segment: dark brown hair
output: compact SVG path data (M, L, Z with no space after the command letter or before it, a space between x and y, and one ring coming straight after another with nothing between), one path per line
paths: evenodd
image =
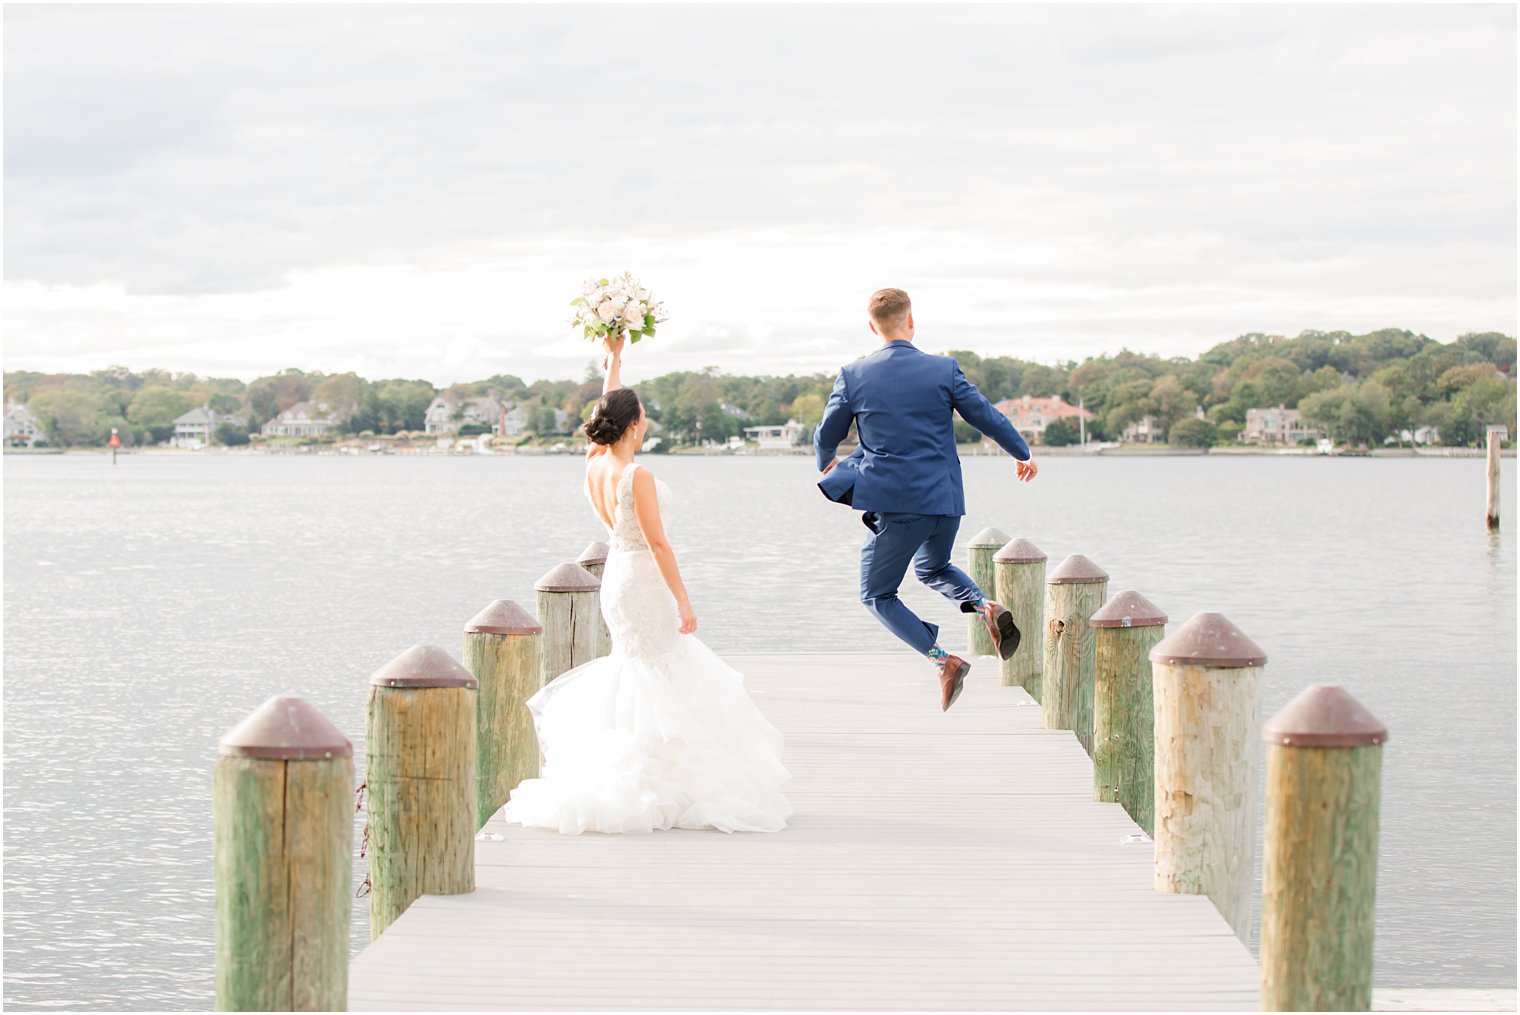
M641 412L641 403L633 388L620 388L605 394L600 398L590 419L585 422L584 431L588 440L599 445L612 445L617 443L631 426L637 423Z

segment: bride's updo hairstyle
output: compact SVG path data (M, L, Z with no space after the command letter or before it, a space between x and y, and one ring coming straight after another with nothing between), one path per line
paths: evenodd
M600 445L614 445L623 437L629 428L637 423L641 413L641 402L632 388L619 388L603 395L599 400L592 417L583 424L587 440Z

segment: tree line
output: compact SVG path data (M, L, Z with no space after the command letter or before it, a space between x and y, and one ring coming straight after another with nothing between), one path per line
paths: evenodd
M1050 364L952 349L969 379L991 399L1057 396L1091 411L1089 438L1117 439L1127 427L1147 417L1176 443L1206 444L1238 438L1250 408L1290 407L1341 444L1378 445L1390 436L1429 425L1448 446L1477 443L1490 423L1516 427L1515 338L1494 332L1465 334L1446 344L1402 329L1361 333L1306 331L1293 338L1252 333L1215 346L1195 359L1128 352ZM441 388L423 379L366 379L352 372L335 374L288 369L248 382L154 369L137 372L116 366L84 374L4 373L5 400L25 404L40 419L54 445L104 445L114 426L127 444L157 444L172 436L174 418L203 403L232 420L214 435L220 443L243 443L274 415L302 401L326 403L346 435L393 434L424 430L425 410L439 394L453 400L489 394L523 407L530 433L553 435L556 408L585 419L601 390L600 372L593 363L579 380L542 380L529 383L507 373ZM637 385L668 446L724 440L748 427L796 419L810 429L820 418L835 376L831 373L780 376L727 374L712 368L668 373ZM1075 427L1056 426L1045 431L1050 444L1076 440ZM975 431L958 423L961 439L975 440Z

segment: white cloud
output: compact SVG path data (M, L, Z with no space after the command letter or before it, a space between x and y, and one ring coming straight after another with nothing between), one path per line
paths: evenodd
M448 381L506 371L530 377L579 374L590 353L565 324L566 304L582 276L630 267L666 297L673 321L641 354L654 371L712 364L749 373L826 369L869 345L859 318L869 290L894 283L914 293L924 344L1055 359L1129 347L1188 355L1242 331L1408 326L1445 339L1464 331L1515 326L1515 10L1491 7L393 7L11 7L6 9L6 366L80 370L117 362L247 376L291 365Z

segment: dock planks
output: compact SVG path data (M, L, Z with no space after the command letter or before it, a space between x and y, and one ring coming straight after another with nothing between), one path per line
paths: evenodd
M1041 712L1021 689L1000 687L994 661L978 660L959 704L942 715L928 666L914 655L733 655L763 711L787 734L788 794L796 810L789 830L771 835L676 831L637 836L569 836L489 822L504 841L477 843L478 890L468 895L421 898L350 966L351 1010L805 1009L810 1010L1257 1010L1257 963L1206 898L1154 892L1150 844L1123 841L1139 831L1120 806L1091 802L1091 763L1071 732L1043 730Z

